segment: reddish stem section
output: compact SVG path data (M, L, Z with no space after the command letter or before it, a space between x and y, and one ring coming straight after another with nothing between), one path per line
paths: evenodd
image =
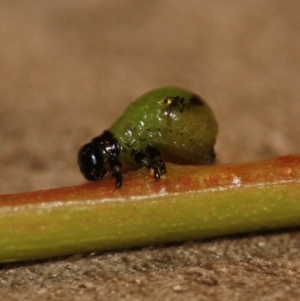
M300 226L300 155L294 155L251 163L209 166L167 165L167 173L158 181L154 181L152 172L145 168L125 174L122 188L115 189L115 179L106 179L100 182L78 186L0 196L0 262L15 261L49 257L69 254L179 241L266 229Z
M160 181L155 182L150 171L144 168L136 171L130 172L124 175L124 185L119 189L115 189L115 179L105 179L100 182L84 184L79 186L67 187L16 194L0 195L0 207L56 202L71 201L95 200L104 199L125 198L139 196L145 197L162 193L167 194L204 190L220 190L237 188L243 186L251 186L278 185L291 182L300 183L300 155L291 155L267 160L248 163L206 166L184 165L175 165L167 164L172 170L162 177Z

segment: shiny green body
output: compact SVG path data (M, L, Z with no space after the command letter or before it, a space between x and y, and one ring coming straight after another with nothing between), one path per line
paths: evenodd
M151 91L143 95L134 102L130 104L121 117L113 124L109 130L117 139L121 148L119 160L128 163L134 163L132 155L135 150L144 151L147 145L151 145L160 151L182 159L188 162L198 164L212 163L212 152L218 130L218 126L211 108L198 96L182 88L170 87Z

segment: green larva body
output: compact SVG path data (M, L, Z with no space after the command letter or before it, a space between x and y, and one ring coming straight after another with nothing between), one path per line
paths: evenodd
M150 91L139 98L128 107L123 114L110 128L81 147L78 153L78 162L81 172L87 180L94 181L101 180L109 169L116 180L116 187L120 188L123 180L122 163L132 163L152 169L155 180L159 180L162 174L167 172L164 159L169 158L182 161L186 163L205 164L213 163L215 159L214 146L218 129L216 120L212 111L205 101L195 94L182 88L170 87Z
M133 154L135 150L139 150L144 151L149 144L160 151L185 160L187 162L198 164L212 163L214 159L213 147L215 143L218 130L218 126L216 120L212 111L208 104L198 96L187 90L175 87L169 87L150 91L131 103L120 118L108 129L117 139L120 145L119 161L134 164Z

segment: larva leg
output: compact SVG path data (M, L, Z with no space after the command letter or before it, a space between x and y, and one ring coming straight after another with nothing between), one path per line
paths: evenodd
M122 177L123 179L122 172L122 165L118 160L114 160L114 159L110 161L110 165L112 172L112 176L116 178L116 188L117 188L121 187L122 183Z
M160 152L155 148L149 145L146 148L146 152L148 153L151 160L153 164L154 164L159 167L161 175L162 174L166 173L166 170L164 161L162 160Z
M159 180L160 178L160 173L159 169L152 161L148 156L143 153L139 151L138 151L134 154L134 158L136 162L140 165L144 166L148 168L152 168L154 171L154 176L155 180Z

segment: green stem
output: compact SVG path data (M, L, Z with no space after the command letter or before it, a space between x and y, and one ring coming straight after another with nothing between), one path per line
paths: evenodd
M0 262L18 261L78 253L188 240L227 234L279 228L300 226L300 155L244 164L205 166L183 166L167 164L168 173L157 183L147 169L126 173L122 189L114 189L114 179L108 179L101 182L72 187L0 196Z

